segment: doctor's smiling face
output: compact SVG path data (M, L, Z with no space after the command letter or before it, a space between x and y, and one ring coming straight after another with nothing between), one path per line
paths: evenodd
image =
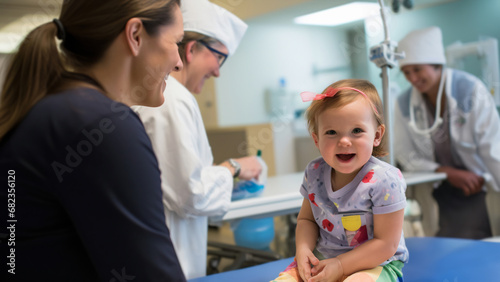
M438 91L442 72L442 67L438 65L422 64L414 64L412 65L406 65L401 68L401 71L404 73L405 77L419 92L424 93L431 95L436 95Z
M219 69L221 64L224 60L224 55L228 53L228 49L220 42L204 42L196 42L191 50L192 50L191 60L189 60L189 75L186 82L186 88L193 93L200 93L205 82L205 80L213 76L218 78L220 74Z

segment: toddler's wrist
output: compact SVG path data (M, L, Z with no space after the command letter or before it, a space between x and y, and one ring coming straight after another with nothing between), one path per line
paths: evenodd
M338 263L339 267L341 271L340 270L341 276L342 277L344 276L344 272L343 265L340 259L341 258L336 257L335 258Z

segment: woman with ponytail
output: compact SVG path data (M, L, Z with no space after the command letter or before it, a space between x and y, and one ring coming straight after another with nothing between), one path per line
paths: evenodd
M176 47L183 37L182 17L179 0L96 0L76 1L64 0L59 18L38 27L28 34L9 63L0 98L0 171L9 184L0 191L0 201L5 209L1 214L0 245L3 281L185 281L166 226L161 198L160 171L148 137L138 116L129 107L133 105L156 106L162 105L165 80L171 71L178 71L183 67Z

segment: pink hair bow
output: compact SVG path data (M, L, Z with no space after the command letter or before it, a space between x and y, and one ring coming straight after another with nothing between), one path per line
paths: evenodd
M373 105L371 101L365 93L358 89L350 87L342 87L336 88L328 87L325 93L319 94L307 91L300 93L303 102L306 102L316 100L321 100L328 97L332 97L341 90L347 89L355 91L361 94L369 101L373 108L376 113L378 113L376 109Z

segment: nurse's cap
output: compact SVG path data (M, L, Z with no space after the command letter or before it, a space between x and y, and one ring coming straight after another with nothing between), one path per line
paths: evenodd
M239 18L225 9L206 0L181 0L181 9L183 16L184 31L190 31L199 33L216 39L226 46L230 55L234 54L241 40L247 29L247 25Z
M400 41L399 41L397 49L399 53L403 51L405 52L405 58L398 61L401 68L406 65L421 64L435 64L444 65L446 62L444 49L442 41L442 34L440 28L434 26L427 28L413 31L408 34Z

